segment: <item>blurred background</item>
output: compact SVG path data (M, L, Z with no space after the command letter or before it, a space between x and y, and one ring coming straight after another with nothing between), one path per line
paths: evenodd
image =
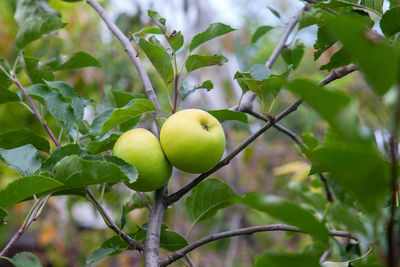
M238 30L201 46L200 51L209 54L221 53L230 60L223 66L205 68L190 75L186 81L189 86L210 80L215 84L211 91L199 90L187 97L182 108L221 109L230 108L238 104L242 91L233 77L236 71L248 71L253 64L264 64L279 40L287 22L299 12L305 2L297 0L270 1L266 0L179 0L129 1L112 0L100 2L124 33L135 32L152 24L146 9L158 11L165 19L168 29L182 31L186 46L194 35L205 30L210 23L223 22ZM96 114L108 107L104 89L107 84L113 89L144 95L143 87L135 69L120 44L112 35L92 8L83 2L69 3L56 0L49 0L48 5L61 12L62 20L68 24L65 28L29 46L24 53L39 58L43 63L59 54L67 56L81 50L90 54L100 61L102 68L87 68L56 73L56 80L65 81L72 85L77 92L93 104L85 109L85 118L90 124ZM326 200L319 180L315 176L308 177L309 165L291 139L274 129L270 129L229 164L213 175L225 181L239 194L252 191L273 192L294 200L298 199L316 206L323 207ZM113 235L91 204L82 197L52 197L48 206L37 222L33 223L13 249L10 256L20 251L32 251L40 258L44 266L85 266L87 259L94 250L100 247L103 241ZM232 238L210 243L189 254L196 266L250 266L255 257L267 249L271 251L300 251L312 242L309 236L299 234L275 232ZM216 217L198 223L187 240L192 241L212 233L248 226L269 224L277 222L265 215L241 206L233 206L219 212ZM305 48L301 64L291 75L310 79L318 83L328 74L318 69L326 63L337 47L329 50L314 63L312 46L316 39L317 26L310 26L293 32L288 40L288 45L303 44ZM11 102L0 105L0 132L26 127L46 137L45 132L38 120L19 103ZM12 62L17 55L13 44L18 28L14 16L16 0L0 1L0 57ZM138 196L121 184L113 187L100 186L93 189L98 197L117 222L121 219L123 205L131 203ZM282 124L298 134L309 132L320 138L326 126L311 109L304 105L296 112L283 120ZM360 105L367 124L375 124L375 116L370 116L374 111L373 95L367 91L361 91L365 85L356 72L328 86L362 96ZM223 124L227 137L227 153L253 132L260 128L263 123L250 117L248 124L229 120ZM32 203L24 202L14 207L9 213L7 224L0 230L0 245L4 245L21 224ZM170 229L184 236L188 234L191 224L185 219L184 198L166 212L165 223ZM90 266L142 266L141 255L135 251L126 251L116 256L107 258ZM140 54L155 89L165 115L170 114L167 98L160 78L148 60ZM149 211L145 207L131 209L124 231L133 232L148 220ZM265 108L276 115L297 98L289 93L281 91L273 104L272 96L264 102ZM169 191L174 192L195 177L175 170L169 184ZM0 165L0 190L19 176L16 172ZM269 25L275 27L253 45L250 37L260 25ZM280 56L272 69L272 73L281 73L289 67ZM57 120L45 116L56 135L62 137ZM155 130L150 117L143 117L139 126ZM29 78L22 76L20 81L25 85L29 85ZM255 110L262 111L260 103L255 103ZM173 266L184 266L185 262L179 261ZM178 65L182 64L182 54L178 59Z

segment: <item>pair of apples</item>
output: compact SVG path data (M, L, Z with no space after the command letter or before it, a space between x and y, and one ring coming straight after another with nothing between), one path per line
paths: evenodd
M202 173L207 171L214 167L220 160L225 150L225 137L223 129L218 120L210 114L202 110L196 109L188 109L177 112L166 120L161 129L159 142L156 136L147 130L139 128L124 133L116 142L113 149L113 154L118 157L135 166L138 172L138 178L133 184L125 183L128 187L134 190L144 192L157 190L167 183L172 173L172 168L171 164L180 170L191 173Z

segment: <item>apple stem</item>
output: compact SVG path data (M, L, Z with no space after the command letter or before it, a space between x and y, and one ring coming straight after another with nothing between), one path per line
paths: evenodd
M177 100L179 96L178 86L179 80L179 75L178 72L175 76L174 83L174 102L172 112L173 115L177 110Z

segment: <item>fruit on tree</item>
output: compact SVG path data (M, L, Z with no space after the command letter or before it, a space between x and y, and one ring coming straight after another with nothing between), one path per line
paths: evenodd
M163 152L159 141L156 136L146 129L138 128L126 132L122 135L119 138L115 144L113 150L114 155L134 165L138 172L138 178L134 183L130 184L126 182L125 184L130 188L137 191L145 192L157 190L166 184L172 173L172 166L167 160Z
M166 120L161 129L160 140L162 148L170 163L177 168L183 171L191 173L203 173L213 168L220 161L225 149L225 137L223 128L217 119L205 111L197 109L185 109L174 114Z

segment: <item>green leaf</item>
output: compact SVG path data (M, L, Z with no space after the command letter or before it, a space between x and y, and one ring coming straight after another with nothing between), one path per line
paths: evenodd
M0 69L0 104L9 102L14 101L18 101L20 100L19 96L15 93L8 90L7 90L12 84L13 83L11 79ZM6 69L5 67L6 71L9 71Z
M298 30L300 30L309 26L317 24L323 24L323 20L325 13L324 14L325 11L318 9L311 9L307 12L302 12L300 15Z
M179 92L180 96L181 96L182 100L185 100L188 96L196 91L196 90L201 89L205 89L208 91L210 91L214 87L213 83L209 80L206 81L205 80L202 84L198 84L191 88L190 88L186 82L187 81L184 81Z
M0 257L4 259L5 259L16 267L28 267L26 266L33 267L42 267L42 265L39 260L33 253L27 252L21 252L17 254L12 258L4 257Z
M160 16L158 12L150 10L148 10L148 15L154 22L159 29L165 34L166 32L166 28L165 24L166 20Z
M6 208L11 206L35 194L39 194L46 191L62 186L62 183L52 178L47 177L43 176L26 176L28 177L23 177L9 184L4 190L0 191L0 207Z
M204 56L206 55L190 55L186 60L185 65L187 72L190 72L196 69L208 66L218 65L220 66L227 62L228 60L227 58L222 55Z
M116 132L108 134L105 135L97 141L93 141L89 142L86 146L86 149L90 152L94 154L97 154L107 150L112 150L113 147L115 143L122 134L122 133L119 132L115 133Z
M326 172L330 173L329 178L335 181L346 193L351 195L357 199L359 204L368 212L378 212L379 208L383 206L384 202L389 190L390 172L389 163L383 160L375 149L361 144L346 144L341 145L335 144L328 146L319 148L307 154L313 165L310 173Z
M43 164L41 170L43 172L48 172L53 173L53 169L56 163L60 161L62 159L67 156L74 155L83 156L87 156L88 152L83 149L80 145L76 144L69 144L65 146L57 148L53 150L51 155L50 156Z
M5 223L6 225L6 221L5 219L8 214L8 213L5 209L1 208L0 209L0 227L4 226Z
M188 245L187 241L184 237L179 234L175 232L166 230L162 230L160 240L160 247L169 251L175 251L180 249Z
M72 155L65 157L56 164L54 168L56 173L56 179L64 184L68 187L74 187L85 186L93 184L111 183L124 182L128 182L130 181L127 175L123 171L120 167L113 163L96 160L85 160L76 155Z
M253 266L256 267L266 267L264 266L273 267L291 266L302 267L320 267L319 260L318 256L313 254L307 254L303 253L303 254L297 253L299 254L291 253L283 253L279 254L270 252L266 252L259 256L256 260Z
M274 13L272 14L278 18L280 18L280 14L279 13L276 9L270 7L266 7L272 12L270 13Z
M165 49L157 45L147 41L140 37L139 45L151 62L164 81L168 84L172 81L174 77L174 73L172 65L170 56Z
M110 255L119 249L119 248L117 245L116 247L110 248L103 248L103 247L98 249L93 252L92 253L86 262L86 264L90 264L94 262L96 262Z
M180 31L178 32L174 32L169 36L167 38L168 41L171 46L171 47L175 52L177 51L183 46L184 42L184 38Z
M383 0L365 0L361 1L355 0L341 0L339 1L332 1L353 6L357 8L359 8L367 10L372 11L377 14L377 15L382 16L382 12Z
M290 67L286 72L279 74L271 74L268 78L261 80L257 80L252 78L252 73L241 73L237 72L234 77L238 82L244 92L250 90L254 92L261 100L265 101L266 98L271 94L275 96L277 95L282 87L285 83L291 69Z
M224 109L220 110L207 110L207 112L214 116L216 118L220 121L231 120L235 120L240 121L246 123L248 122L248 119L246 114L242 112L229 110L227 109Z
M238 198L238 195L231 189L229 185L222 181L218 179L214 178L210 178L203 181L196 186L192 191L190 195L186 198L185 205L186 211L188 215L188 219L192 222L192 226L199 221L212 217L217 213L217 211L230 205L232 201Z
M343 205L336 202L329 208L328 212L329 216L332 218L331 220L336 223L339 223L344 226L346 230L350 231L352 233L357 233L366 234L366 229L365 229L363 224L359 217L358 213L352 210L348 207L343 206Z
M74 120L74 111L72 106L65 97L56 90L53 89L46 85L42 84L36 84L26 88L27 93L37 100L42 104L47 107L49 111L58 121L62 123L67 131L70 131L73 126Z
M20 101L20 99L18 95L17 94L6 89L1 88L2 86L0 85L0 104L1 104L14 101Z
M131 183L135 182L138 178L138 173L135 167L131 164L126 162L120 158L119 158L115 156L111 156L105 155L104 157L105 161L113 163L121 168L125 174L129 179L129 183Z
M399 21L400 15L400 6L396 6L396 7L389 9L383 16L380 22L380 26L385 36L390 37L396 33L400 31L400 19Z
M302 97L306 102L318 112L320 116L329 122L332 126L337 127L343 122L342 117L348 114L342 114L346 106L350 104L350 98L346 95L340 92L328 90L320 86L316 85L309 81L297 79L290 83L286 84L286 88L296 94Z
M132 196L130 201L128 202L124 205L126 212L128 213L134 209L145 208L147 205L143 199L139 196L139 193L135 192ZM149 194L143 193L143 195L152 206L153 201L150 195Z
M152 27L145 27L147 28L143 28L139 31L135 33L134 34L134 35L147 34L147 33L152 34L163 34L163 31L161 29Z
M125 225L127 220L126 215L127 211L126 213L125 206L122 206L122 212L120 222L120 227L121 231L122 231Z
M332 35L332 33L328 27L324 24L318 26L317 39L314 45L314 49L317 49L314 53L314 60L316 60L329 48L337 41L336 37Z
M150 36L148 40L150 43L155 45L166 51L165 47L164 47L159 39L154 36ZM171 59L172 61L172 58Z
M337 36L342 43L345 50L348 55L351 55L352 59L357 63L360 69L365 75L367 80L376 94L381 95L387 92L394 83L397 82L398 68L398 52L385 40L372 40L365 31L367 28L367 24L365 20L357 17L343 16L336 16L327 18L327 24L332 32ZM384 73L384 75L379 75L376 70L379 70L379 73Z
M41 64L37 58L26 56L24 56L24 63L25 71L33 84L40 83L44 83L44 80L54 80L54 74L49 70L47 65L45 64Z
M202 84L200 84L195 86L194 88L195 90L200 89L207 89L205 90L209 91L214 88L214 87L213 83L209 80L204 81Z
M67 83L62 81L56 81L52 82L50 81L45 81L48 86L52 88L57 90L63 97L68 99L72 104L73 109L76 122L80 122L83 118L85 105L84 100L84 99L75 93L73 88Z
M139 98L146 98L145 96L141 95L128 93L126 92L113 90L111 92L114 97L117 107L120 108L128 104L131 100Z
M252 34L251 43L253 44L259 40L259 39L273 28L272 26L263 25L263 26L258 27L253 35Z
M101 65L98 60L89 54L85 52L81 51L74 53L72 57L71 57L64 63L52 70L58 71L56 70L75 69L87 67L93 66L96 67L101 67Z
M226 34L235 30L228 25L223 24L223 23L218 22L216 23L210 24L206 31L205 31L194 36L190 44L190 48L189 49L191 53L195 48L196 48L202 44L212 39L222 35Z
M330 71L336 68L350 64L352 62L351 60L351 56L347 54L345 50L342 48L338 51L331 57L329 62L321 67L320 69L322 70L326 70Z
M160 247L165 249L169 251L175 251L184 247L188 245L188 243L186 239L177 233L172 231L167 230L167 226L163 224L161 227L160 242ZM147 233L147 224L146 224L142 226L142 227L135 236L136 239L140 241L144 241L145 238Z
M30 43L38 39L44 35L61 28L65 27L67 23L63 23L57 15L46 14L39 17L33 17L25 22L19 30L16 36L15 41L15 45L18 50L22 49Z
M90 134L94 136L102 136L106 133L112 128L120 124L137 117L145 113L155 112L155 107L152 101L145 99L134 99L129 104L122 108L118 109L110 109L98 115L93 122L91 127Z
M316 138L310 133L303 133L302 135L302 139L305 144L308 148L308 149L313 150L317 147L319 146L319 140Z
M317 239L323 241L324 243L328 242L328 237L329 233L324 224L318 221L312 213L299 205L294 203L292 203L278 197L270 195L266 195L261 193L250 193L243 196L241 202L246 205L250 207L264 212L284 222L297 227L307 233L308 233Z
M293 69L296 69L298 66L303 56L304 52L304 46L302 43L298 43L293 47L292 48L284 47L281 53L282 57L288 65L293 65Z
M271 76L271 72L269 68L268 68L264 65L260 64L256 64L252 66L251 65L250 72L252 79L258 80L260 81L265 79Z
M115 251L111 254L109 255L116 255L122 252L123 250L128 249L128 243L124 240L118 235L116 235L109 238L102 243L101 248L108 248L112 249L113 248L118 247L118 250ZM128 234L129 236L134 237L134 235L130 234Z
M37 17L41 15L47 14L51 14L60 15L60 13L52 8L49 4L47 0L18 0L16 5L16 9L15 11L14 18L17 23L19 27L22 27L25 23L28 20L33 17Z
M49 152L50 146L49 142L44 138L38 135L27 128L20 128L20 129L8 131L0 134L0 147L6 149L10 149L23 146L29 144L33 145L37 149L45 152Z
M32 175L40 168L41 164L41 160L37 152L36 148L30 144L28 144L23 146L7 150L8 149L0 149L0 158L2 158L6 166L20 173L24 176Z

